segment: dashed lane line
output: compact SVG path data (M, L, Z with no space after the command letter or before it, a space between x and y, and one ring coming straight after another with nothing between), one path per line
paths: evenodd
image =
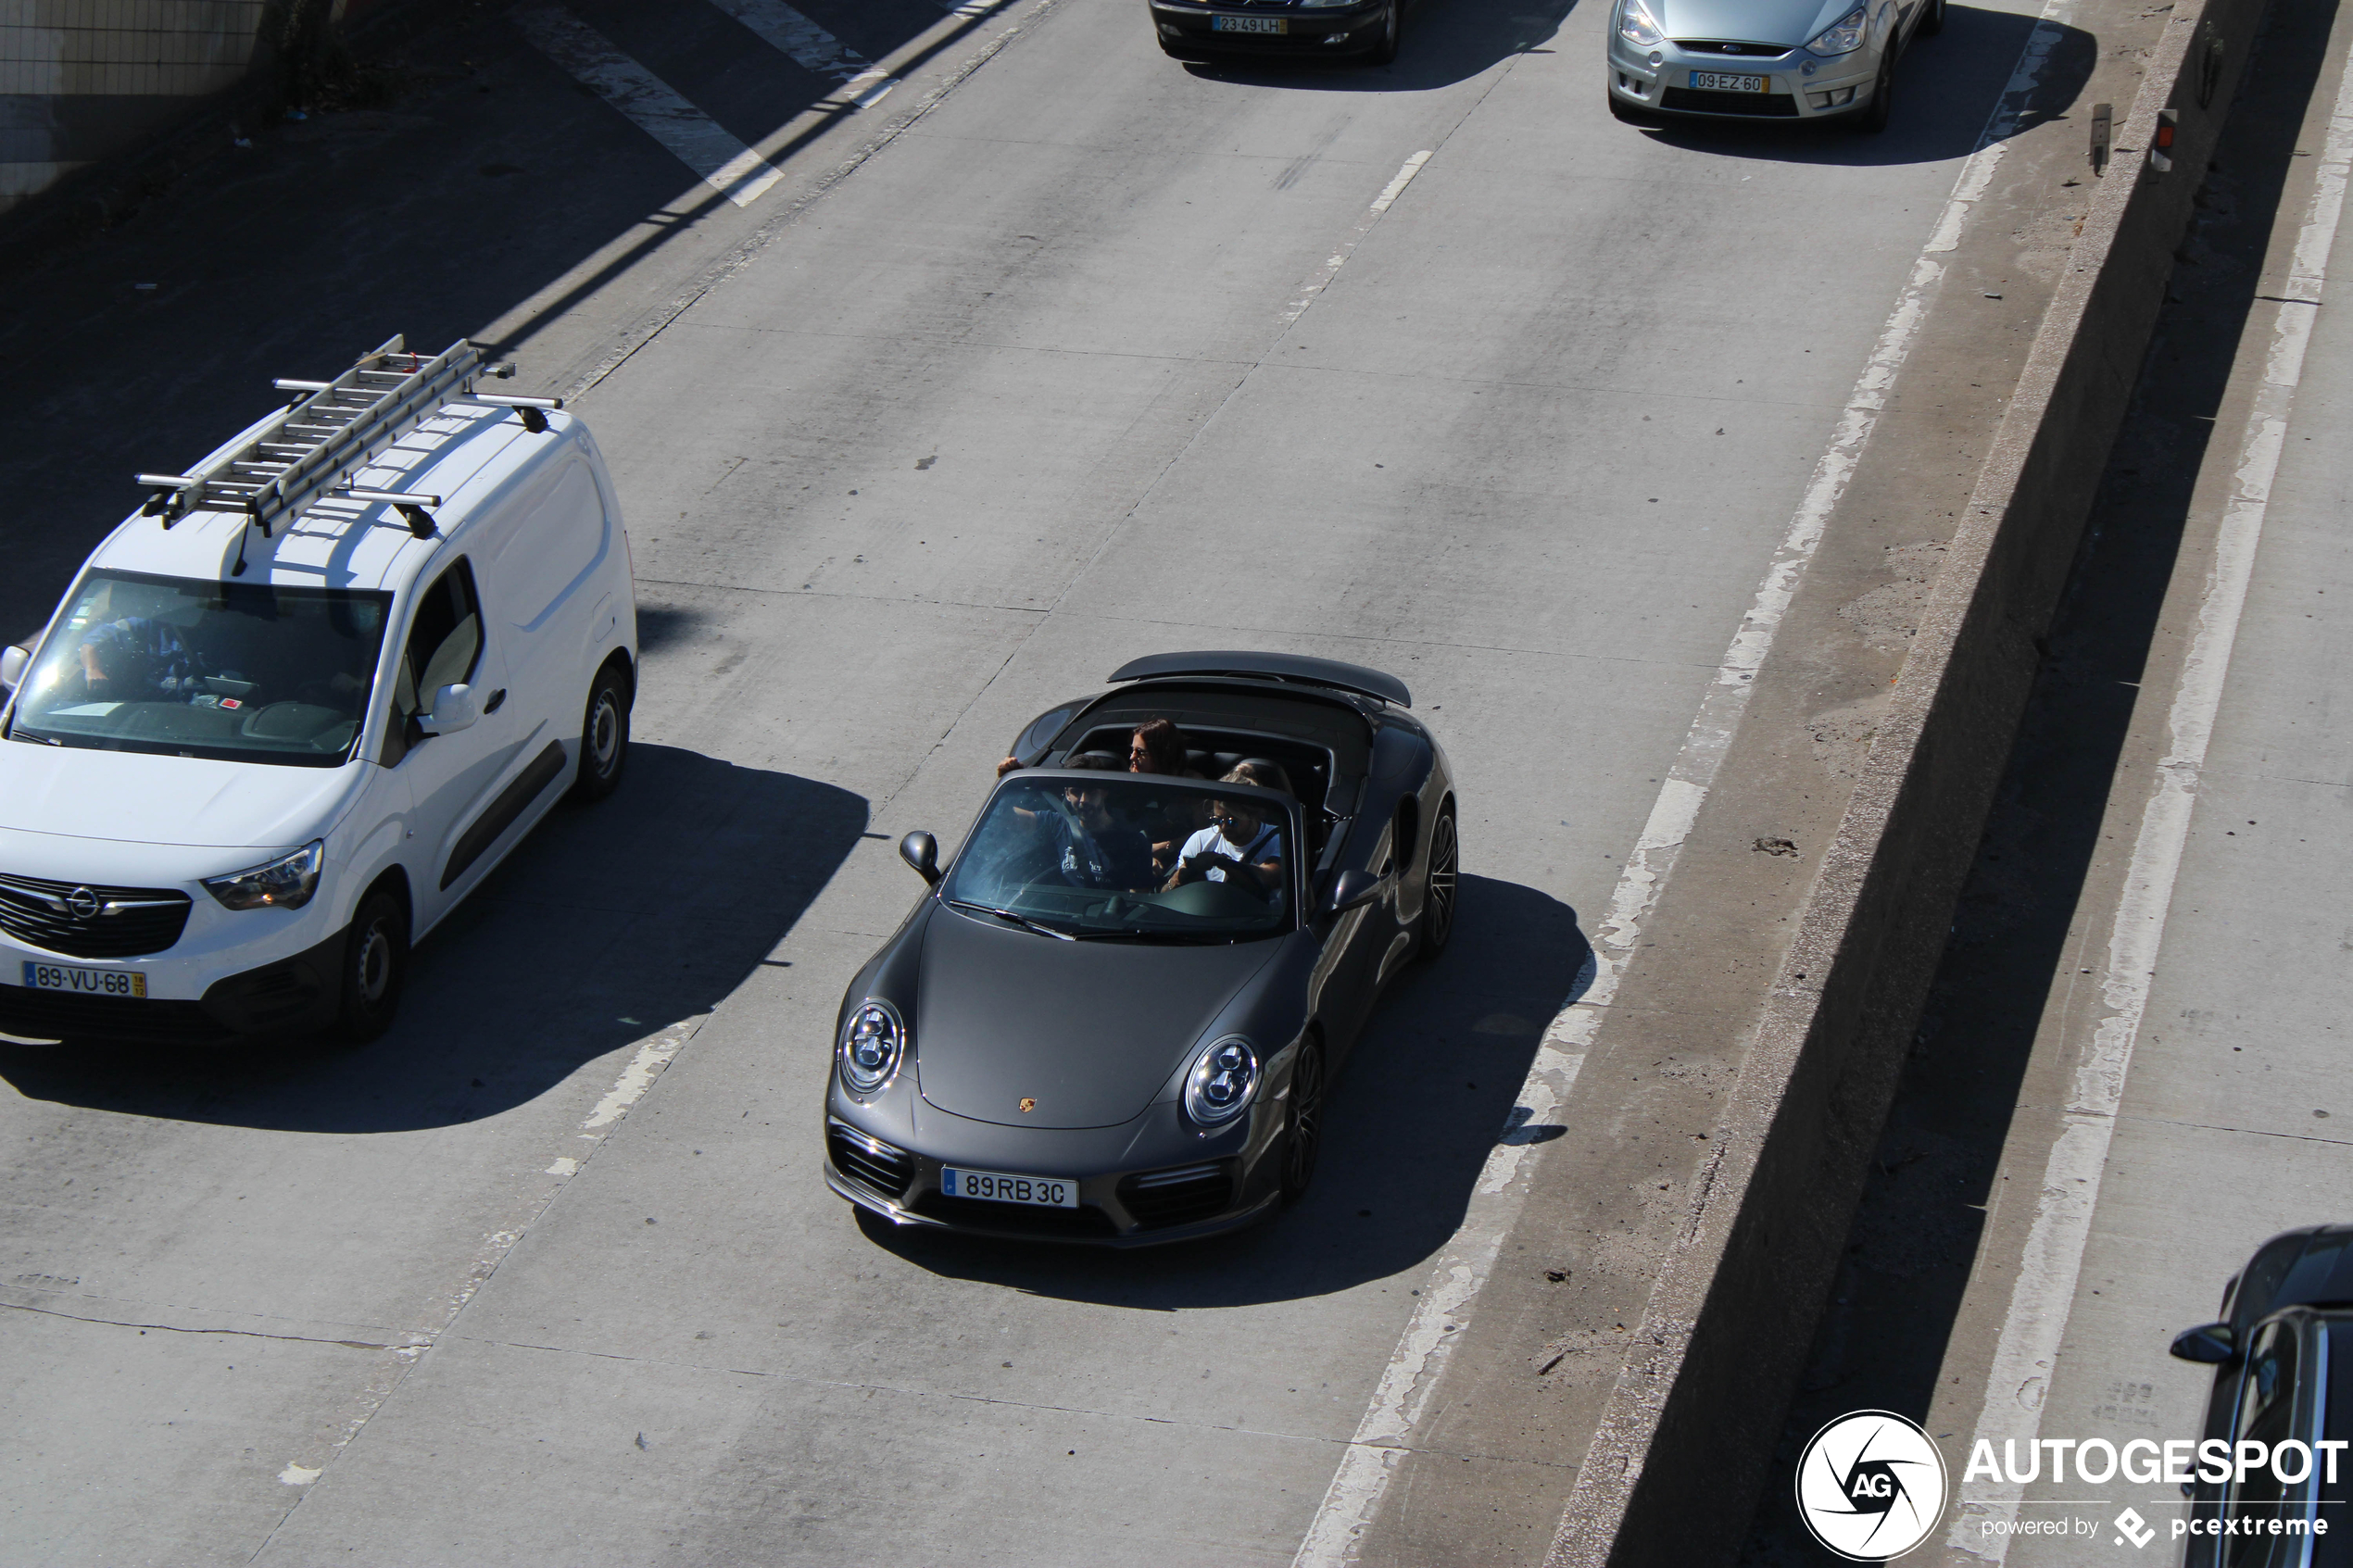
M899 81L847 46L802 13L780 0L710 0L711 4L811 72L837 82L850 105L862 109L878 103Z
M512 19L534 45L626 117L736 207L749 207L782 178L782 174L711 118L603 36L556 5L533 5L511 13Z

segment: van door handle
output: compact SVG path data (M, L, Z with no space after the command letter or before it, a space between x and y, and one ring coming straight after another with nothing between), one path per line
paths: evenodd
M483 710L485 715L497 712L506 700L508 694L507 689L501 688L495 691L486 701Z

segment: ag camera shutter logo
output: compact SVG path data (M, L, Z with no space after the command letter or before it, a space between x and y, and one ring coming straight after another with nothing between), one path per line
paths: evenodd
M1941 1521L1947 1499L1947 1477L1942 1454L1919 1424L1893 1412L1863 1410L1837 1418L1821 1428L1807 1444L1796 1470L1795 1493L1799 1514L1817 1539L1831 1552L1850 1562L1878 1562L1899 1556L1923 1542Z

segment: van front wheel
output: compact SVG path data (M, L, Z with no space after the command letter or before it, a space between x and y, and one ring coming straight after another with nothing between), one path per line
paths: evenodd
M630 707L625 677L610 665L599 673L588 697L584 718L574 796L585 803L610 797L621 781L627 758L630 731Z
M391 893L380 888L363 898L347 931L341 968L337 1034L346 1043L365 1044L382 1035L396 1016L409 962L409 923L406 907Z

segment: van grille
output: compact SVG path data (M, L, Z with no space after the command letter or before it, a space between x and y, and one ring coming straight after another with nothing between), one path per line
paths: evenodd
M1232 1203L1233 1178L1229 1164L1222 1161L1128 1175L1120 1183L1117 1191L1120 1201L1141 1229L1160 1228L1209 1219L1226 1210Z
M1731 116L1790 118L1800 114L1794 99L1792 95L1667 88L1661 93L1660 107L1668 110Z
M178 890L109 886L59 882L0 873L0 929L22 943L58 954L93 959L120 959L161 952L177 943L191 911L190 896ZM75 905L95 906L88 915L75 913Z
M911 1154L857 1132L840 1123L828 1124L828 1151L836 1168L841 1174L891 1198L901 1197L913 1175L914 1162Z
M1685 52L1717 55L1759 60L1780 57L1792 52L1792 46L1779 44L1706 40L1679 40L1674 41L1678 48Z

